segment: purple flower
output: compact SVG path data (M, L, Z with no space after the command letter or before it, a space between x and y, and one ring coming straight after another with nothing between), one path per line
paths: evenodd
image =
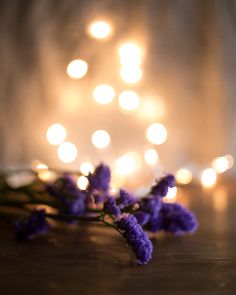
M140 207L139 211L142 211L146 213L149 213L151 217L156 217L160 210L162 205L162 200L158 197L152 196L148 196L150 197L143 198L140 202Z
M97 166L94 172L95 173L91 173L88 175L89 185L88 190L93 192L94 191L99 191L106 192L109 190L109 186L111 178L111 174L110 169L109 167L103 164L99 164L101 165Z
M120 213L120 208L116 205L116 201L114 197L112 197L108 196L105 201L104 204L104 211L106 214L113 215L117 218L120 215L121 211Z
M31 213L31 214L28 219L27 219L23 221L16 221L15 224L16 231L17 237L20 240L31 240L37 236L40 235L47 233L49 229L49 225L46 220L46 214L45 210L36 210Z
M143 231L142 227L137 223L137 219L132 215L124 215L120 220L115 223L117 227L122 233L122 234L126 240L128 245L131 247L137 258L137 260L138 264L142 265L146 264L151 260L152 256L153 247L152 243L149 239L147 234Z
M150 214L142 211L136 211L135 213L134 211L134 215L136 218L138 223L142 226L144 226L148 222L150 218Z
M55 182L51 184L48 184L46 188L49 194L55 197L58 202L58 206L59 212L62 215L71 216L71 215L75 216L79 216L83 214L85 210L85 200L86 196L85 192L80 190L71 176L67 174L64 175L64 176L60 178Z
M137 199L132 195L126 191L122 189L120 189L119 196L116 201L116 202L120 209L123 209L130 206L134 205L137 201Z
M154 185L151 189L151 194L156 195L154 196L164 197L166 196L168 192L168 188L171 188L175 186L175 177L171 174L169 174L165 176L158 181L157 181L156 185Z
M175 203L163 203L162 209L160 211L159 215L155 218L151 219L146 226L146 229L151 231L154 232L161 230L172 233L176 235L182 235L186 233L191 233L195 231L197 229L198 225L195 215L189 210L179 204Z

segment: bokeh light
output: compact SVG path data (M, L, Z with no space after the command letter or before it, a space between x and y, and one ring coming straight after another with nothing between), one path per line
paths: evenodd
M201 182L203 186L203 187L207 188L210 188L214 186L217 180L217 175L214 169L212 168L208 168L204 170L201 175Z
M141 101L140 107L138 111L138 114L140 118L146 121L148 121L159 120L163 118L166 112L165 107L165 106L162 99L159 97L144 97Z
M47 133L47 138L48 142L52 145L58 145L62 143L65 139L67 135L66 129L60 124L56 124L58 123L54 124L53 124L48 128Z
M65 163L70 163L74 161L77 157L78 152L76 147L73 143L66 141L67 142L63 142L58 148L57 153L60 160Z
M89 182L87 178L88 177L86 177L82 175L83 176L78 177L77 182L77 187L78 185L79 189L84 190L86 190L87 187Z
M86 74L88 70L88 66L87 62L83 60L78 59L70 62L67 67L67 73L70 78L75 79L79 79L83 78Z
M103 39L107 38L111 35L112 31L112 27L111 26L108 22L100 20L98 21L96 21L91 24L88 29L90 36L91 36L96 39Z
M177 187L171 187L173 188L168 188L168 191L166 196L164 197L164 201L168 202L172 203L170 202L175 202L177 197Z
M133 43L124 43L119 49L120 62L123 67L138 67L141 65L142 59L142 51L140 47L137 44Z
M153 149L149 149L145 151L144 155L144 159L147 164L151 165L155 165L158 161L159 157L157 151Z
M162 144L166 141L167 137L167 131L163 124L157 123L153 123L148 127L146 132L146 136L149 141L150 142L157 145Z
M213 160L212 165L212 166L217 173L219 173L219 174L224 172L229 169L230 164L228 158L225 156L221 156L223 157L218 157Z
M138 95L135 91L128 90L124 90L126 91L121 92L119 96L119 104L120 108L128 112L134 111L134 110L138 108L140 103L140 99Z
M122 67L120 71L120 75L122 80L126 83L129 84L134 84L138 83L141 79L143 75L142 70L138 67Z
M80 169L81 173L85 175L86 176L87 176L94 171L94 166L89 162L85 162L80 165Z
M230 154L229 154L225 156L227 158L229 165L228 169L231 169L234 165L234 159L232 155Z
M115 165L116 171L118 174L125 175L129 175L133 173L137 168L137 163L134 157L131 157L133 156L129 154L125 154L117 159Z
M189 169L185 168L182 168L177 171L175 177L176 175L176 181L180 184L189 184L192 180L192 173Z
M96 102L100 104L107 104L109 103L114 99L115 95L115 91L112 86L105 84L101 84L96 87L93 92L93 97Z
M101 149L106 148L110 143L110 136L108 132L104 130L98 130L93 133L91 140L93 144L96 148Z

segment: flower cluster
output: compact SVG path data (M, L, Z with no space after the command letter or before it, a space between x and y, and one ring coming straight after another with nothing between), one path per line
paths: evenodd
M149 239L147 233L145 233L141 226L138 223L136 218L132 215L124 215L118 222L117 220L115 224L119 230L121 230L122 234L126 240L128 245L131 247L137 258L137 262L142 265L146 264L151 260L152 256L153 247L152 243Z
M116 219L122 213L128 210L128 211L131 210L134 204L137 203L137 198L131 194L126 191L122 189L120 189L119 194L117 197L111 196L109 196L105 199L104 204L104 212L109 215L114 215Z
M49 229L49 225L46 219L45 211L43 210L36 210L31 213L31 214L28 219L26 219L22 221L16 221L15 223L15 227L17 231L17 238L20 240L31 240L35 237L47 233Z
M195 216L192 212L181 205L176 203L166 203L163 198L167 195L168 189L175 186L175 179L173 175L169 174L159 179L151 188L148 194L140 198L121 188L117 195L111 195L110 188L111 173L108 166L101 164L95 168L95 172L88 174L88 185L86 190L79 189L73 175L66 173L60 176L55 182L46 184L44 190L50 198L53 207L57 210L55 214L47 214L45 210L37 210L31 211L31 215L27 219L15 223L18 238L22 240L31 240L37 236L48 232L50 218L55 218L60 221L68 223L84 221L97 221L114 228L124 237L127 243L132 249L136 256L138 264L146 264L151 260L153 249L152 243L148 236L148 232L157 232L162 231L176 235L181 235L194 232L197 228L198 224ZM44 198L39 203L44 205Z
M54 183L47 184L46 187L47 192L51 195L54 196L58 204L59 213L63 216L61 217L65 219L68 217L72 216L76 217L80 216L84 213L85 209L85 192L81 191L77 186L75 181L74 180L70 175L66 174L65 174ZM74 221L71 219L66 219L70 221Z

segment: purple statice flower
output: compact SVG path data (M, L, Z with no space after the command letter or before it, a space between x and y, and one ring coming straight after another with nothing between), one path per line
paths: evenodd
M196 218L194 214L189 210L183 206L179 204L175 203L163 203L162 207L159 214L156 218L151 219L146 226L146 229L151 231L154 232L162 230L168 232L172 233L175 235L182 235L186 233L190 233L194 232L197 228L198 227L198 223Z
M83 214L85 210L85 205L86 207L85 200L86 196L85 191L80 190L77 186L75 181L74 180L70 175L66 174L64 176L60 178L55 182L51 184L48 184L46 188L49 194L55 197L58 203L58 205L59 213L66 216L79 216Z
M158 197L153 196L149 196L144 198L143 198L140 203L140 210L150 214L151 216L155 217L159 212L161 208L162 204L162 200Z
M168 188L171 188L175 186L175 177L171 174L167 174L167 175L163 177L159 180L157 182L151 189L151 194L157 196L161 197L165 197L166 196L168 192Z
M104 206L104 212L109 215L113 215L117 218L118 218L121 212L120 213L120 208L117 206L116 201L114 197L109 196L105 199Z
M137 201L137 200L133 195L122 189L120 189L119 196L116 200L116 202L120 209L123 209L133 205L138 202Z
M136 218L132 215L124 215L119 221L115 222L115 224L117 228L122 234L126 240L128 245L131 247L137 258L137 260L138 264L143 265L147 264L151 259L152 257L153 246L147 235L142 228L138 223Z
M47 223L45 210L36 210L31 213L31 214L28 219L27 219L23 221L16 221L15 224L16 231L17 237L20 240L31 240L37 236L42 235L48 232L49 228L49 224Z
M110 182L111 178L111 174L110 169L109 167L103 164L99 164L101 165L97 166L94 172L89 174L88 177L89 183L88 190L91 192L98 191L107 192L109 189Z
M150 219L151 215L148 213L141 211L136 211L135 213L134 211L134 216L135 216L138 222L141 226L144 226Z

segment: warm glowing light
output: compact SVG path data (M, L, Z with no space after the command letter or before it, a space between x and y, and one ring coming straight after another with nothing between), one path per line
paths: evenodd
M92 164L88 162L85 162L81 164L80 169L81 173L85 175L86 176L87 176L94 171L94 168Z
M94 21L89 27L89 32L92 37L98 39L102 39L106 38L110 36L112 32L112 28L110 24L104 21Z
M112 187L116 188L120 188L120 187L124 186L124 185L126 181L126 180L125 176L121 174L116 172L115 170L112 174L112 178L111 181Z
M77 181L77 186L82 190L86 190L87 187L89 182L87 178L87 177L84 176L80 176Z
M47 138L48 142L52 145L58 145L62 143L65 139L67 135L66 129L60 124L54 124L50 126L47 131Z
M217 175L214 169L212 168L208 168L204 170L201 175L201 181L202 185L206 188L210 188L214 186L216 182L217 178Z
M167 131L165 127L162 124L158 123L152 123L148 128L146 132L146 136L148 140L152 143L157 145L162 144L166 141L167 137Z
M140 103L140 99L138 95L135 91L127 90L122 92L121 92L119 96L119 104L122 109L128 112L130 112L138 108L138 107Z
M191 171L185 168L183 168L179 169L176 173L176 181L180 184L189 184L192 180L192 175Z
M73 79L79 79L83 78L86 74L88 70L88 65L86 61L78 59L79 60L74 60L69 63L67 67L67 72L68 76L72 78Z
M36 170L47 170L48 168L48 166L46 164L40 163L36 166Z
M147 121L159 120L163 118L166 112L165 107L165 106L162 99L158 97L150 98L152 97L146 97L142 99L139 110L138 111L138 115L143 119Z
M177 187L171 187L173 188L168 188L168 192L164 199L166 202L174 202L176 200L177 194Z
M141 79L143 75L142 70L138 67L122 67L120 71L120 75L122 80L128 84L134 84L138 83Z
M74 161L77 157L77 153L78 154L76 146L73 143L69 142L64 142L58 147L58 151L57 151L59 159L63 162L66 163L70 163Z
M131 155L127 154L122 156L116 160L116 172L122 175L129 175L133 173L137 168L137 164L135 160Z
M56 180L57 177L55 172L47 170L48 169L43 169L38 171L38 175L39 179L41 179L43 181L52 181Z
M111 102L114 98L115 94L115 91L112 86L104 84L101 84L96 87L93 92L93 97L96 102L100 104L107 104Z
M227 158L229 165L228 169L231 169L234 165L234 159L232 155L229 154L225 156Z
M112 194L116 194L117 193L117 189L116 188L112 186L110 189L110 193Z
M142 51L140 47L137 44L133 43L125 43L119 48L119 52L120 60L122 66L127 68L128 67L136 67L136 68L140 66L142 61L141 59L142 57Z
M145 162L150 165L155 165L157 162L159 158L157 151L153 149L149 149L145 151L144 156Z
M219 174L224 172L229 169L230 165L229 161L227 157L228 156L221 156L223 157L218 157L214 159L212 163L212 167L214 168L217 173L219 173Z
M92 142L95 147L101 149L106 148L110 143L110 136L108 132L104 130L98 130L94 132L91 139Z

